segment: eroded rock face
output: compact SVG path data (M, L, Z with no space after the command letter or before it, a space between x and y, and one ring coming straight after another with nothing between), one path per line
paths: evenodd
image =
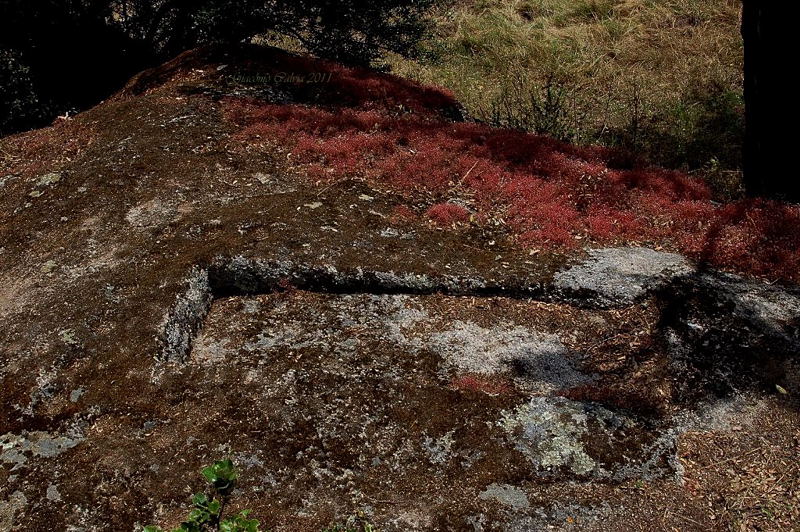
M480 511L463 519L480 527L500 518L511 530L548 524L548 509L524 503L536 490L503 483L509 468L528 479L600 483L676 478L683 472L676 453L680 434L694 430L720 430L741 415L731 402L703 402L701 415L681 408L718 393L729 394L760 381L731 355L732 343L770 338L774 331L790 342L797 297L788 291L721 274L693 274L684 260L647 250L625 248L597 253L617 263L581 277L596 266L596 256L557 275L549 296L565 303L537 303L526 298L543 292L520 283L508 286L509 298L493 297L503 286L479 277L444 277L306 267L292 263L218 259L209 271L195 269L164 323L185 355L161 357L166 364L157 372L159 382L172 380L176 371L202 382L234 382L236 372L246 376L240 382L259 391L238 396L241 401L273 414L268 429L260 430L278 454L267 458L255 447L247 459L283 490L308 491L303 478L329 479L312 494L313 505L328 507L346 498L343 485L364 485L358 496L378 500L403 491L410 474L415 485L434 486L451 497L431 503L428 491L403 493L407 505L381 524L411 530L428 528L442 518L445 506L454 502ZM595 350L606 343L608 332L639 328L648 334L653 351L645 359L631 345L620 351L612 345L601 349L618 359L637 358L639 365L621 371ZM621 279L627 275L636 280L628 294L566 289L562 279ZM579 293L589 308L641 302L628 311L643 321L638 325L620 320L620 311L580 310L572 304ZM730 322L733 315L739 331L710 348L704 330ZM721 368L743 370L724 390L717 387ZM281 466L297 447L307 450L293 456L292 476L279 481ZM605 510L575 508L571 510L592 522ZM711 359L716 380L699 381ZM472 486L466 493L455 486Z
M271 480L262 493L291 516L310 508L335 508L345 513L347 504L367 505L374 501L392 501L391 515L373 515L376 523L390 530L424 530L482 515L484 520L520 523L539 518L542 508L527 501L536 497L531 481L611 482L671 478L676 474L675 433L668 420L650 419L588 401L569 400L556 395L594 381L593 368L585 363L581 348L601 341L605 327L619 322L612 313L506 298L474 298L463 296L317 293L296 289L264 295L217 298L184 364L165 364L160 382L238 382L235 398L220 395L221 405L202 392L186 397L168 417L178 423L155 429L155 434L191 434L194 415L178 417L178 410L213 419L237 408L229 423L257 427L257 438L241 440L250 475ZM236 405L248 405L243 419Z

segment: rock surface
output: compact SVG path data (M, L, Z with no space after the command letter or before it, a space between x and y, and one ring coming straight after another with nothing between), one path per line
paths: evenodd
M554 282L555 287L566 292L575 294L582 302L602 306L623 306L632 304L651 292L668 285L678 277L692 273L694 269L685 258L673 253L660 252L645 248L608 248L590 250L588 259L555 275Z
M361 512L381 530L579 530L711 529L748 519L763 525L766 514L746 501L789 501L798 493L798 325L800 302L795 289L696 269L680 256L637 247L529 255L499 227L446 229L397 216L397 209L417 200L422 212L433 200L409 199L354 179L330 184L292 172L291 155L277 147L270 157L242 152L220 110L219 99L234 94L256 97L265 93L219 82L216 65L189 63L150 72L127 91L65 124L27 135L23 144L0 140L0 435L0 530L129 530L153 522L174 527L186 512L186 492L201 489L200 468L229 455L241 470L234 501L275 531L317 530ZM772 474L783 491L768 490L754 480ZM68 134L67 150L52 151L52 137Z

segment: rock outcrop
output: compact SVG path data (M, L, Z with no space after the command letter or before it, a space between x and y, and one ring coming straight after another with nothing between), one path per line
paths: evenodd
M128 530L142 524L179 522L184 489L204 464L230 455L242 470L236 500L273 530L314 530L361 511L382 530L636 529L643 520L665 528L716 527L719 499L729 483L721 463L758 442L779 461L796 452L799 300L797 289L712 270L676 253L633 246L526 250L501 221L481 223L466 207L452 230L416 217L442 198L381 185L360 175L334 180L303 174L280 138L266 137L258 149L241 144L221 102L230 96L314 107L315 88L276 85L262 88L237 83L228 73L239 68L275 68L275 58L208 56L195 52L137 78L127 89L94 109L50 128L0 141L0 492L0 529ZM457 118L450 100L406 81L350 75L366 89L401 83L405 112L420 112L428 120Z

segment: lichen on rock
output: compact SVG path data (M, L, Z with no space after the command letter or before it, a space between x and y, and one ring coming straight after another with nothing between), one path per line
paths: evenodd
M482 374L488 375L501 373L512 368L518 376L516 380L522 388L533 393L547 393L589 382L591 378L577 370L573 358L557 335L538 331L523 327L499 324L490 328L483 327L473 322L457 320L442 331L431 335L430 347L443 357L446 363L463 373Z
M504 411L498 423L504 430L510 443L528 459L538 475L548 477L570 477L620 480L624 478L634 478L651 472L652 453L656 453L655 460L665 458L663 474L669 473L668 455L670 450L648 444L650 439L657 440L658 431L652 431L633 418L596 404L578 402L559 397L536 397L510 411ZM642 464L643 468L637 468L635 464Z
M588 259L556 274L554 280L554 285L557 290L580 297L584 304L592 303L601 307L606 307L630 305L648 293L667 284L675 278L693 273L692 265L681 255L637 247L627 247L590 250Z

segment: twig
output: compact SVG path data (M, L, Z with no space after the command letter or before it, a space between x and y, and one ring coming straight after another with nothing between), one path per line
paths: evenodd
M694 524L699 526L703 526L698 522L684 515L682 515L678 513L674 513L670 515L672 515L680 519Z
M477 166L478 162L477 160L472 166L464 175L449 191L450 192L459 188L474 169Z
M0 147L0 157L1 155L3 160L9 160L13 159L13 157L10 152L6 151L1 145Z

